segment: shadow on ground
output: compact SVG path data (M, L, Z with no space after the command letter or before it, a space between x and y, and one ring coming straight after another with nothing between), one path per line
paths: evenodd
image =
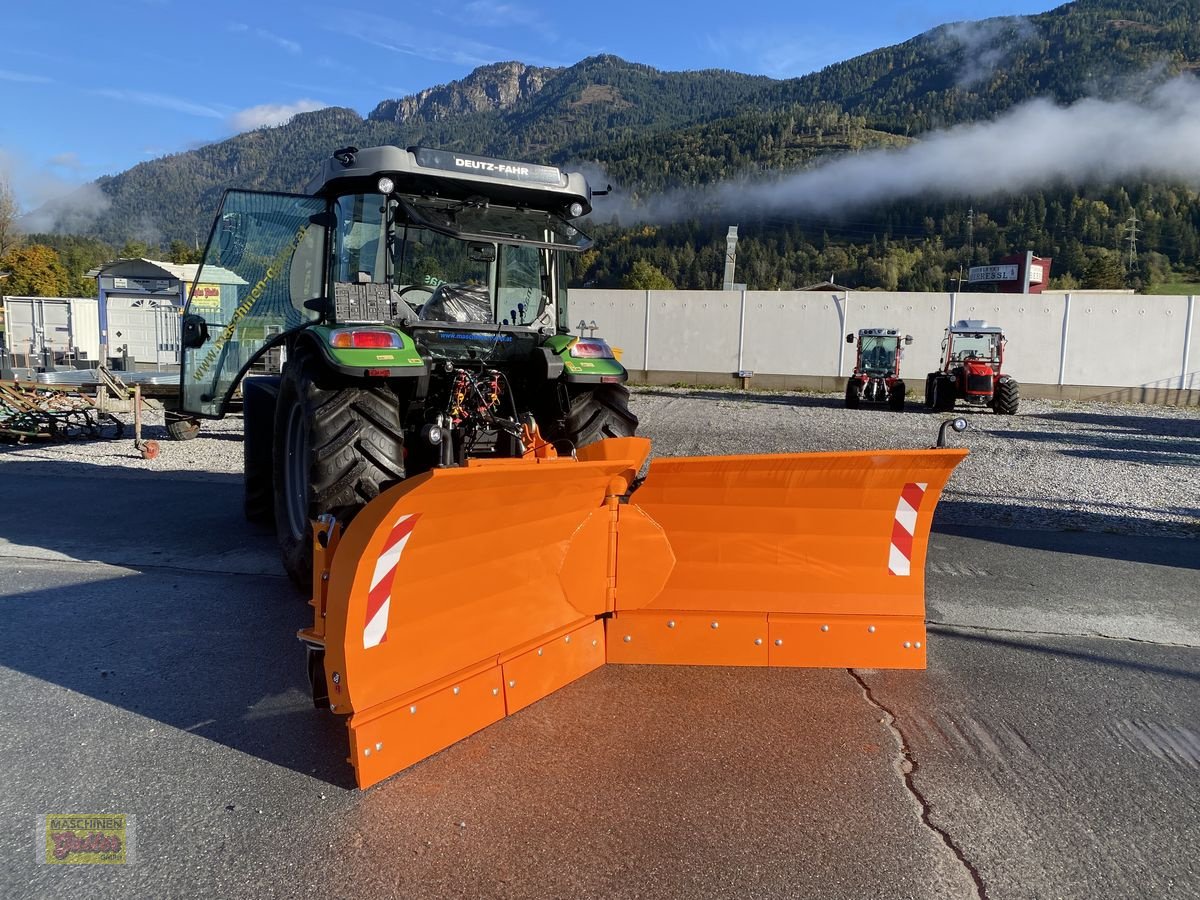
M311 610L280 571L273 535L253 528L241 518L241 476L225 476L217 481L182 481L169 474L76 463L67 475L35 477L38 462L0 465L0 491L6 499L6 514L0 518L0 550L0 606L6 617L6 640L0 644L0 664L338 786L352 785L343 718L311 706L304 651L294 634L311 621ZM94 562L62 562L56 555Z

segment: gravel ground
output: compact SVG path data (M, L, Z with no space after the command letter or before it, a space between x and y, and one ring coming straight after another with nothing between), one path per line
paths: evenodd
M937 512L938 523L1200 537L1200 411L1188 408L1025 400L1017 417L999 417L988 411L959 410L970 421L969 431L951 436L952 443L968 447L972 453L953 475ZM912 408L903 415L868 406L854 411L845 409L840 395L781 392L745 392L682 388L640 388L633 391L632 406L659 455L723 454L920 447L933 445L941 418ZM150 418L144 436L162 442L158 459L143 460L132 447L131 428L121 439L58 445L0 446L0 463L39 460L47 474L84 474L139 478L152 471L190 480L226 479L242 472L241 419L205 422L201 438L183 443L168 441L161 419Z

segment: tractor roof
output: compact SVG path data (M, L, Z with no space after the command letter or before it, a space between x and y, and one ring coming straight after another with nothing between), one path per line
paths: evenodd
M383 146L365 149L342 148L325 161L320 172L308 185L308 194L323 196L357 193L377 193L379 177L387 175L394 183L396 192L458 200L481 198L503 205L522 206L553 212L568 218L570 204L579 202L583 215L591 211L591 190L583 174L564 172L555 167L477 156L454 151L417 147Z
M959 320L949 327L948 332L956 334L1003 334L1003 329L997 326L989 326L986 320Z

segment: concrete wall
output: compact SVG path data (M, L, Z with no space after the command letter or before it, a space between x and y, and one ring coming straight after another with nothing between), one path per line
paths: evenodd
M737 371L753 371L753 385L838 390L853 367L854 352L844 335L865 327L894 327L915 338L906 351L903 372L912 390L923 391L924 374L938 366L943 329L951 320L972 318L1003 326L1009 340L1005 367L1022 385L1023 395L1079 399L1098 397L1137 401L1200 404L1200 339L1196 297L1090 293L1026 295L969 293L638 291L574 289L570 293L571 321L596 321L598 334L624 350L624 361L636 380L649 382L738 383Z

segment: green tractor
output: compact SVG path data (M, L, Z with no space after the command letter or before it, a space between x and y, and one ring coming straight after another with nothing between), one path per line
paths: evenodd
M311 522L329 514L346 524L365 503L401 480L436 467L467 465L467 460L567 453L603 438L633 436L639 421L628 407L627 372L602 338L571 334L567 297L568 254L584 251L592 242L572 221L590 212L593 193L580 173L429 148L385 147L336 150L303 195L230 190L223 197L182 324L181 399L184 412L200 417L223 417L240 384L245 424L244 502L247 519L275 526L284 567L295 584L307 590L312 580ZM255 360L276 347L284 353L282 376L246 376Z

